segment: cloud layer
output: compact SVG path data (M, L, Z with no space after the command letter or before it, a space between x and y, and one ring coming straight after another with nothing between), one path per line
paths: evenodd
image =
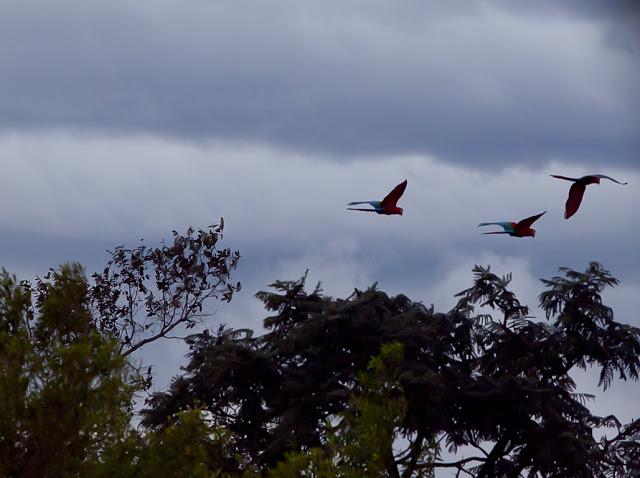
M605 173L630 182L628 187L608 182L588 188L580 211L567 222L562 217L569 183L548 177L553 172L577 177L592 170L586 166L552 162L538 168L512 167L493 174L451 164L430 156L379 156L374 162L361 159L339 162L263 145L216 142L196 145L151 137L119 138L65 134L0 135L0 155L7 159L0 185L4 199L0 206L0 221L5 232L2 242L19 246L27 236L49 243L83 242L85 250L95 244L134 243L141 237L153 242L167 236L169 229L183 229L188 225L205 226L225 216L228 242L250 257L245 267L269 269L272 281L277 273L293 273L298 266L300 276L306 267L314 264L330 273L323 264L335 262L340 268L357 268L359 272L343 272L347 279L330 281L362 286L365 281L382 280L385 287L409 287L440 278L465 262L469 267L487 257L511 257L528 261L533 272L544 277L561 265L583 268L587 260L600 260L617 274L638 282L636 240L640 227L632 221L640 196L634 185L640 181L638 169L608 167ZM400 204L406 209L403 217L387 217L347 211L344 204L352 200L379 199L406 177L409 184ZM479 221L517 220L545 210L549 211L536 224L538 234L535 239L480 235Z
M432 154L449 161L492 167L562 159L632 165L640 152L638 35L628 34L634 18L631 7L595 7L599 2L543 2L536 7L500 1L471 2L371 1L303 3L287 0L260 3L241 1L191 2L188 7L174 0L128 2L121 0L98 4L71 0L37 3L11 0L0 4L0 72L4 85L0 94L0 128L6 130L69 128L125 134L145 133L201 140L221 138L263 143L336 158L370 154Z

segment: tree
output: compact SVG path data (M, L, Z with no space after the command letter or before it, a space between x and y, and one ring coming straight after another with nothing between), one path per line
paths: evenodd
M210 428L206 422L205 414L200 409L192 409L175 416L167 427L159 431L143 433L137 430L130 429L125 437L106 449L99 459L85 476L89 478L154 478L158 477L223 478L237 477L237 458L227 454L227 444L228 436L224 430ZM254 476L249 474L250 468L245 477Z
M140 376L120 351L120 344L112 336L98 332L90 306L90 287L80 265L64 265L32 286L26 282L20 283L4 270L0 276L0 419L0 476L16 478L45 477L153 477L158 476L225 477L237 469L236 458L226 453L227 434L222 430L212 430L198 409L175 415L169 426L159 432L142 433L132 428L134 393L141 388Z
M220 327L216 333L204 332L190 337L190 362L167 392L155 394L143 414L143 424L152 429L162 429L174 414L196 406L206 408L214 425L229 430L233 452L244 456L254 466L266 471L297 458L297 464L306 463L299 453L308 454L316 461L331 455L333 429L325 425L353 410L353 393L369 363L387 344L400 343L403 350L397 378L405 405L394 413L394 433L408 441L408 449L398 454L388 442L379 442L379 456L384 458L386 476L416 476L442 467L480 477L533 475L550 476L635 476L640 445L632 440L640 431L638 420L622 427L613 416L597 417L584 405L589 396L578 393L568 372L577 367L597 367L600 371L600 387L610 387L615 377L637 380L640 363L640 330L614 321L612 310L602 303L600 292L618 282L597 263L590 263L584 273L561 268L562 275L542 282L547 289L540 295L540 304L551 323L533 321L526 308L508 288L510 276L498 277L487 268L475 267L474 286L458 294L459 303L444 315L400 295L391 297L373 287L339 300L324 296L319 287L307 294L304 280L274 283L275 292L262 292L257 295L274 314L263 321L268 333L254 338L252 331ZM449 462L432 459L435 438L454 451L462 445L477 450L477 455ZM598 441L593 437L594 429L618 427L618 435ZM338 430L344 436L358 432L356 427Z
M164 337L178 327L192 328L200 321L212 315L205 307L209 299L218 299L230 302L234 293L240 290L241 285L230 281L231 273L237 266L240 256L239 252L227 248L216 250L217 246L223 235L224 223L222 217L220 223L205 230L189 228L184 236L173 230L173 241L169 244L164 243L159 247L148 247L143 244L131 250L120 246L110 253L111 258L102 272L93 274L93 285L88 292L98 330L117 339L122 356L127 356L149 343Z
M406 402L399 379L403 354L403 346L397 342L383 345L379 355L371 359L366 371L358 373L356 384L347 408L338 415L336 426L328 420L324 426L327 436L326 445L322 448L312 448L308 451L290 452L285 455L285 460L281 462L268 474L273 477L284 478L315 477L320 478L347 477L372 477L399 476L393 454L388 452L392 450L398 436L398 430L406 409ZM424 456L418 457L411 448L406 451L415 462L420 458L424 461L434 459L434 445L423 450ZM415 476L432 477L431 470L424 470Z
M0 475L10 477L40 477L83 476L109 445L123 435L129 425L132 390L130 383L132 371L118 352L115 341L98 333L92 326L92 319L87 304L88 285L80 266L68 265L53 273L33 290L26 283L19 283L4 270L0 277L0 417Z

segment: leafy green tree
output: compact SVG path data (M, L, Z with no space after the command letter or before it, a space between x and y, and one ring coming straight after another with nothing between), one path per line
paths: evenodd
M118 345L115 341L98 333L92 326L92 317L87 305L88 284L80 266L68 265L53 273L33 290L24 283L19 283L4 270L0 276L0 417L0 476L15 477L45 477L84 476L106 448L124 434L129 425L132 392L132 371L117 351Z
M238 265L239 252L217 248L223 234L222 221L203 230L188 229L185 236L173 231L173 241L155 248L142 245L134 249L115 248L104 271L94 274L89 283L80 265L65 265L32 284L18 281L4 270L0 276L0 440L0 476L18 477L115 476L213 476L211 471L231 469L236 458L225 456L222 440L212 441L210 430L193 411L177 416L170 426L158 433L139 433L131 427L134 393L151 384L128 361L128 356L148 344L163 338L179 327L190 328L211 315L206 306L209 299L230 300L241 284L230 282L231 271Z
M32 287L27 283L19 283L4 270L0 276L0 417L0 477L154 477L161 476L218 477L229 476L237 469L236 458L226 453L227 434L222 430L211 430L199 410L191 410L175 416L170 425L158 432L140 433L132 427L134 393L141 388L140 377L120 351L120 344L111 335L98 332L90 304L90 287L80 265L65 265Z
M86 476L90 478L154 478L158 477L179 478L185 477L198 478L220 478L238 476L236 458L226 453L228 436L224 430L212 430L207 424L202 412L197 408L175 415L168 427L158 431L145 433L130 429L125 438L115 443L103 453L100 459ZM245 475L249 476L250 467Z
M601 292L618 281L598 264L591 262L584 273L561 268L562 275L542 282L546 289L540 296L540 305L550 321L537 323L508 287L511 276L498 277L487 268L476 267L473 286L459 294L459 303L448 313L438 313L401 295L391 297L375 288L355 292L345 300L325 297L319 287L307 294L304 280L274 283L275 292L260 292L258 296L273 315L263 321L268 333L255 338L250 330L233 330L222 327L214 334L206 332L190 337L190 362L167 392L155 394L143 416L146 427L161 430L175 413L195 407L205 407L215 427L224 427L230 434L232 451L263 471L315 464L328 473L337 456L362 464L358 446L376 444L378 458L366 463L389 476L418 476L442 467L481 477L537 475L552 477L633 476L637 471L639 421L622 426L613 416L599 417L592 414L584 402L591 397L579 393L569 373L575 368L594 367L600 371L600 387L612 386L614 378L637 380L640 363L640 330L615 321L612 310L602 303ZM365 441L368 432L357 421L338 431L326 425L354 410L353 396L363 372L386 344L401 343L404 353L398 367L397 380L404 404L395 417L379 412L380 422L372 426L363 408L357 416L379 431L393 423L394 433L408 442L408 450L395 452L389 441ZM476 455L448 462L433 458L434 438L454 452L461 446L477 449ZM361 439L351 441L354 447L331 451L335 433L347 437L353 432ZM596 441L593 431L618 427L618 435ZM370 397L364 403L376 409Z

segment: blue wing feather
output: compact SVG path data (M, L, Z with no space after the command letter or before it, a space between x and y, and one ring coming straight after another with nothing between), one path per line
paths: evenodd
M512 222L486 222L478 224L478 228L480 226L493 225L497 225L503 228L505 232L513 232L514 228Z
M375 208L379 208L381 204L381 201L361 201L359 202L351 202L346 205L368 204Z

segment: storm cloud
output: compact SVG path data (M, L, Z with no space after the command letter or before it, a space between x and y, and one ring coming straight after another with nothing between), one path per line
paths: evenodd
M108 257L105 250L120 244L135 246L141 237L150 245L170 237L170 229L184 230L188 225L203 227L225 216L225 245L241 251L242 259L234 278L244 285L231 304L211 304L218 312L204 327L214 327L219 323L259 329L267 313L252 295L277 279L299 279L309 268L309 285L321 281L326 294L345 297L356 287L363 289L376 282L388 293L402 293L444 312L454 304L454 294L471 285L473 264L490 265L500 274L514 272L514 290L536 313L537 295L543 290L538 279L553 276L561 265L583 270L591 259L602 262L623 284L604 296L607 304L613 307L618 321L640 325L637 314L640 280L637 240L640 227L632 218L640 201L638 169L609 166L606 173L631 183L625 187L608 182L587 189L581 210L567 222L562 216L569 184L549 177L552 173L580 176L592 166L552 162L533 168L515 165L497 172L487 172L421 155L377 156L371 160L355 157L343 162L266 145L229 142L190 143L155 137L111 137L60 133L0 134L0 157L4 158L4 173L0 178L0 225L0 263L25 280L45 273L47 268L68 261L82 261L89 273L103 267ZM345 210L350 200L377 199L405 177L409 185L400 205L406 210L402 217L385 217ZM178 341L158 343L138 358L156 366L157 386L164 387L182 362L187 349ZM536 226L536 239L480 235L479 221L516 220L548 209Z
M564 2L540 2L535 8L524 2L390 2L301 2L286 0L267 2L230 1L182 3L174 0L92 3L70 0L41 2L9 0L0 4L0 74L4 81L0 96L0 126L4 131L70 129L121 135L156 134L194 142L223 138L265 144L340 159L366 155L428 154L463 164L498 168L514 163L535 165L542 161L606 162L623 166L637 164L640 148L640 68L634 24L635 12L626 2Z

